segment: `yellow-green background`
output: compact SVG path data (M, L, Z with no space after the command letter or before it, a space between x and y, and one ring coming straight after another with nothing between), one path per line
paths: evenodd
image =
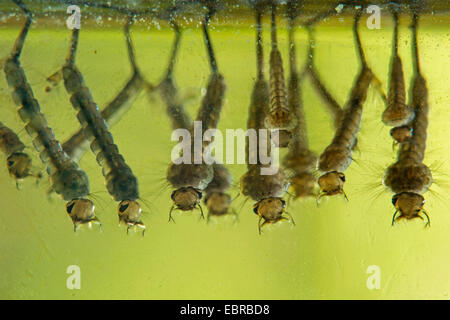
M380 121L383 104L372 88L365 106L359 141L359 151L354 154L355 161L347 171L346 191L350 201L337 197L326 200L317 208L314 199L290 202L287 210L295 217L296 227L285 224L268 228L261 237L257 231L257 218L252 211L251 200L246 202L242 194L233 204L239 212L240 222L234 226L231 219L216 220L210 225L198 220L198 212L175 215L176 224L167 224L171 191L164 179L172 146L170 125L159 98L155 95L150 102L143 93L124 118L111 130L121 152L139 179L141 194L150 207L144 206L147 232L144 238L137 234L127 236L124 229L117 227L116 204L105 191L103 177L92 153L88 152L79 164L90 176L91 190L96 197L97 213L103 224L103 232L83 230L74 234L62 200L55 196L49 201L46 195L49 184L46 177L37 188L31 178L17 191L3 164L0 169L0 298L13 299L129 298L174 299L370 299L426 298L448 299L450 284L450 239L448 139L450 74L448 65L450 49L448 27L430 20L419 32L421 63L429 85L430 121L426 163L431 164L436 182L426 194L426 207L433 226L426 231L420 221L389 226L393 211L390 192L381 185L383 169L396 159L388 129ZM45 94L45 78L62 66L71 34L62 21L59 26L46 27L38 21L30 32L21 61L43 110L57 138L63 141L79 127L63 85ZM254 31L249 25L215 27L211 32L219 66L225 77L228 89L219 128L245 128L248 107L255 73ZM118 92L131 74L121 28L97 26L82 28L77 62L99 106L104 106ZM341 104L346 100L358 68L349 22L349 17L345 21L318 27L316 55L318 68L327 85ZM191 28L184 33L176 69L176 79L184 97L193 96L185 106L195 115L209 72L200 30ZM173 34L166 28L159 29L144 23L132 30L139 64L148 79L156 83L164 71ZM319 154L330 141L333 133L329 116L308 81L302 87L311 147ZM362 21L361 32L369 63L386 87L392 30L387 17L380 30L368 30ZM27 145L37 167L43 168L21 123L9 93L5 79L0 76L0 120L17 131ZM19 31L17 21L13 18L0 23L0 58L6 57ZM402 26L400 42L407 83L411 77L410 30ZM366 270L372 264L381 268L381 289L371 291L366 286ZM68 290L66 269L70 264L81 267L81 290ZM298 28L297 43L300 66L306 52L306 32ZM237 195L239 178L245 170L245 165L229 165L236 182L231 194ZM279 39L283 57L287 59L286 29L279 29ZM269 34L265 33L266 59L269 52Z

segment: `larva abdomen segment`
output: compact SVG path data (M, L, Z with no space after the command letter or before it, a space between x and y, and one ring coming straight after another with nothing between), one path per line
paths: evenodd
M255 83L253 89L251 100L251 105L249 111L247 126L249 128L258 130L264 128L264 118L267 113L269 109L269 102L268 104L270 94L269 91L269 86L266 80L262 79L258 79Z
M265 121L265 126L268 128L291 129L295 125L293 117L287 105L287 96L282 63L281 55L278 49L272 49L270 56L270 108Z
M428 119L429 106L428 105L428 92L427 88L426 81L419 73L415 79L413 86L413 107L415 111L416 118L413 124L413 136L412 138L417 144L420 148L421 160L423 160L426 144L427 135Z
M223 76L220 74L215 72L211 74L207 89L206 95L203 99L201 107L198 113L197 120L202 122L202 127L203 131L216 128L220 119L220 115L222 108L223 104L223 100L226 88Z
M259 159L260 140L259 133L259 129L264 129L264 121L266 113L269 108L269 86L267 82L264 78L260 78L255 81L251 98L251 104L249 108L248 119L247 124L247 128L256 130L258 141L256 146L250 147L250 141L249 137L246 137L246 159L248 166L252 166L254 164L250 164L250 159ZM267 138L266 145L269 141Z
M168 77L159 85L160 93L162 98L165 102L166 106L166 111L171 121L173 130L181 128L189 130L191 126L192 122L190 117L185 111L183 106L179 100L178 93L172 78Z
M395 107L393 106L403 107L405 104L405 87L403 69L401 60L399 56L395 56L392 63L391 79L388 100L388 107Z
M52 139L53 134L50 128L45 128L39 129L37 135L35 129L31 128L30 124L26 124L26 129L30 136L34 138L32 142L35 149L39 154L39 156L42 162L48 164L48 171L50 175L57 171L63 170L65 166L64 163L68 163L69 159L65 156L58 141Z
M419 194L425 193L433 182L431 171L427 166L420 162L413 161L409 159L404 160L400 160L388 167L384 180L384 184L390 188L394 193L411 192ZM412 144L406 143L410 145Z
M272 112L276 109L287 109L287 98L285 85L284 78L284 73L281 56L279 50L275 49L271 51L270 58L270 75L271 97L271 107L270 112Z
M214 173L214 177L212 181L208 185L205 190L206 194L210 194L214 192L225 192L231 185L232 179L231 175L228 170L224 165L215 163L211 166L213 166Z
M213 179L213 170L212 166L204 163L198 164L184 164L186 163L176 164L172 163L169 167L167 173L167 179L170 184L176 189L186 187L193 187L199 190L204 190Z
M355 106L348 110L349 114L344 117L342 125L335 138L333 141L334 144L340 145L346 148L350 149L353 147L360 124L362 113L362 104L355 102Z
M345 146L347 148L353 148L359 129L362 113L362 108L367 96L367 92L370 84L373 79L373 75L369 68L364 68L356 81L356 85L352 90L348 104L344 111L344 115L339 129L332 143Z
M355 83L355 85L351 92L350 99L347 106L344 110L344 115L340 125L332 142L321 155L319 159L319 170L326 172L334 171L343 172L349 166L352 161L352 150L356 140L360 125L362 114L362 108L366 98L368 88L373 78L372 72L367 68L363 68Z
M123 157L118 153L118 149L116 145L111 145L108 154L106 155L99 143L96 138L91 144L91 149L96 156L96 160L98 164L102 167L104 176L105 175L114 170L118 166L125 161ZM116 155L119 159L112 161ZM116 163L116 166L112 165L112 163Z
M391 64L391 69L387 107L383 113L382 120L386 125L398 127L408 124L414 118L414 111L410 107L406 105L405 94L405 86L404 77L401 59L398 55L395 55Z
M139 198L138 183L137 179L134 175L131 170L128 166L120 166L114 170L110 170L108 174L105 175L106 181L106 186L109 193L113 196L114 200L118 201L127 200L136 200Z
M270 175L261 175L260 171L262 167L261 165L256 165L249 167L249 169L241 178L240 184L243 195L248 196L255 201L259 201L265 198L276 197L282 197L287 190L289 183L283 171L279 170L276 174Z
M299 77L297 72L292 72L289 79L288 86L288 106L292 113L296 118L296 125L294 129L293 139L293 149L297 149L308 148L308 144L307 131L306 125L305 116L300 96L301 96L299 81Z
M408 141L401 145L399 152L399 161L410 160L419 163L423 162L426 146L428 119L428 104L427 100L428 92L425 79L421 75L417 75L414 80L412 91L412 102L415 112L415 118L412 124L412 129L413 135Z

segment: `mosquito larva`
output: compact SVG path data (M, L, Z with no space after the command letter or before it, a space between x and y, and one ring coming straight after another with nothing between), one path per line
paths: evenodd
M181 35L180 31L177 25L172 20L171 24L175 32L175 38L171 57L165 79L161 82L160 86L161 95L167 106L167 113L171 120L173 129L183 128L188 129L192 129L192 121L185 111L178 97L178 93L173 81L173 66L175 61ZM205 194L204 201L208 211L208 220L211 215L220 216L228 213L231 202L231 197L225 193L231 183L231 176L226 168L222 165L218 164L213 164L213 178L204 190ZM206 97L199 111L198 120L205 121L202 126L204 130L217 127L218 117L221 108L223 92L225 87L218 81L219 89L214 102L211 98L211 89L208 90L210 97ZM211 118L209 117L206 108L216 107L212 111L218 110L218 114L210 111ZM207 101L213 101L213 103L208 104Z
M136 63L133 45L130 34L130 27L134 17L129 17L124 29L124 33L129 55L129 58L133 71L132 77L128 81L124 87L110 103L102 110L101 114L109 127L113 126L130 108L133 101L141 91L145 83L140 71ZM63 144L63 149L74 161L78 162L81 157L89 147L92 136L92 131L82 128L67 140ZM56 73L61 74L61 70ZM148 83L146 87L150 87Z
M422 75L420 69L417 39L417 34L418 16L414 12L412 25L413 43L412 48L415 74L412 83L412 100L411 105L414 109L415 117L412 123L412 137L400 144L396 163L392 164L386 171L384 178L384 184L392 190L395 194L392 199L393 204L396 210L393 217L392 224L399 219L405 219L410 220L416 218L424 219L419 213L424 213L427 219L427 225L430 225L429 217L423 208L425 200L422 194L425 193L433 182L431 171L423 162L426 145L429 106L428 105L428 92L426 81ZM401 214L396 218L397 213Z
M79 168L77 164L68 157L62 149L60 144L55 138L52 131L49 127L44 115L41 112L39 104L35 98L31 87L28 82L24 71L19 60L25 41L28 32L33 19L32 14L20 0L13 0L22 10L26 14L27 18L26 22L20 34L15 43L10 56L6 61L4 70L8 84L12 90L12 94L15 101L20 107L18 111L27 132L33 140L33 144L40 156L41 161L46 165L53 191L62 196L64 200L68 201L66 205L66 210L73 222L75 232L80 224L88 224L89 226L93 223L100 224L99 220L95 216L93 201L85 198L89 195L89 182L86 173Z
M400 127L408 124L414 118L414 110L405 103L405 84L402 63L400 56L398 54L398 31L399 23L398 12L393 8L394 30L394 34L391 64L391 68L388 95L387 106L382 115L382 121L387 125L396 127Z
M204 24L205 43L208 50L212 72L209 81L206 94L197 115L196 121L201 121L203 133L209 129L216 129L220 118L220 114L223 106L223 101L226 88L223 76L219 72L215 58L211 41L208 34L207 25L208 18ZM231 196L225 192L230 188L232 178L226 167L221 164L214 163L213 166L213 178L205 189L205 197L204 201L208 210L208 220L211 216L222 216L231 212L235 214L234 210L230 211L231 200Z
M251 198L255 203L253 207L254 213L259 216L258 227L259 233L261 233L261 228L266 225L276 223L283 220L287 220L285 209L286 204L282 197L287 190L289 183L284 173L280 168L276 174L270 175L261 175L261 168L264 167L259 161L255 164L250 164L249 158L258 159L259 152L259 148L250 148L248 140L246 145L248 169L246 173L241 177L240 184L243 195ZM255 6L257 26L256 28L257 34L256 38L257 68L257 79L254 85L249 109L248 124L248 128L258 130L264 128L264 116L269 108L269 86L264 78L261 21L262 11L261 7ZM262 141L258 138L260 145Z
M283 160L284 166L292 171L294 175L290 180L291 186L294 192L294 198L309 196L314 194L315 178L313 174L317 160L317 156L309 149L306 124L301 98L300 79L297 71L295 43L294 35L296 15L293 8L295 1L292 0L288 2L289 23L288 27L289 37L289 50L290 74L288 82L288 105L290 110L296 117L297 124L293 131L293 135L288 152Z
M278 48L276 28L276 3L272 1L271 26L271 37L272 47L270 55L270 106L265 121L266 128L273 129L277 129L279 132L279 147L287 147L292 137L292 130L295 126L295 118L289 109L287 102L287 97L282 59L281 54Z
M6 164L9 174L14 177L16 181L16 185L19 190L19 182L25 178L31 176L35 177L39 180L42 176L41 173L33 173L32 166L32 161L29 155L24 152L25 146L16 133L11 129L6 126L0 121L0 150L4 153L6 157Z
M212 166L205 163L198 164L192 163L187 164L185 163L177 164L173 163L168 167L167 179L174 189L171 197L174 202L169 214L169 221L173 219L171 215L174 208L184 211L190 211L197 207L202 211L200 203L204 191L214 178L214 170ZM214 11L210 6L203 22L203 33L211 69L211 74L207 88L206 94L203 99L197 117L197 121L201 121L203 134L207 129L216 128L219 119L224 97L225 87L223 76L219 73L211 41L208 32L208 26L210 18ZM172 119L174 129L182 125L186 126L188 117L184 114L184 110L180 104L175 108L174 104L167 103L167 111ZM192 123L189 123L189 127L185 127L185 129L193 130ZM192 161L195 157L195 150L192 151ZM166 97L166 103L170 101ZM223 205L218 202L218 206ZM191 145L194 145L193 140Z
M367 96L367 91L371 82L374 80L374 75L367 65L362 47L358 30L358 24L361 13L359 9L354 19L353 31L359 54L359 58L361 63L361 70L352 89L349 99L345 108L342 120L331 143L320 156L318 163L318 169L324 173L318 180L320 188L319 198L325 195L329 196L344 193L343 187L345 180L344 172L352 161L352 152L358 135L362 113L362 108Z
M115 201L119 201L118 210L119 222L125 224L128 230L133 227L137 227L141 228L144 234L145 230L145 226L141 220L141 208L139 204L136 200L139 199L138 181L131 169L126 163L124 158L120 153L106 124L88 88L85 83L82 75L75 64L75 57L77 49L79 33L79 29L74 29L68 56L62 70L63 77L66 90L70 96L70 100L72 105L77 112L77 117L84 130L89 130L92 135L91 149L96 156L96 160L102 168L102 172L105 178L105 183L108 191Z

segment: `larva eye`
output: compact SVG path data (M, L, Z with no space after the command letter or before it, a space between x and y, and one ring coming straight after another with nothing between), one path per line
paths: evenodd
M345 180L345 175L341 173L340 175L339 173L339 177L343 183L344 181L345 183L346 178Z
M74 200L73 202L72 200L71 202L67 204L66 209L67 213L70 214L71 214L71 212L75 204Z
M392 203L395 207L397 201L399 197L399 195L397 194L393 196L392 199Z
M171 198L174 202L175 199L174 198L176 191L173 191L171 195Z
M281 198L282 207L285 208L286 204L286 201L282 199Z
M8 164L9 168L10 167L14 165L14 161L10 160L9 160L7 164Z
M202 198L203 195L201 194L203 193L197 190L196 191L198 195L199 199L203 199Z
M255 206L253 209L254 213L257 214L258 214L258 206Z
M127 208L129 207L129 203L124 204L120 205L119 211L120 213L124 213Z

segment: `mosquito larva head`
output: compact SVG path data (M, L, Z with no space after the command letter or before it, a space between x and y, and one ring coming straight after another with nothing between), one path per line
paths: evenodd
M138 222L141 216L141 208L138 202L131 200L124 200L120 202L118 206L118 210L119 222L128 224L129 223L134 223Z
M407 105L400 106L396 105L392 105L385 110L382 115L382 120L386 125L391 126L397 127L405 125L413 120L415 114L413 109Z
M95 205L91 200L87 199L73 199L66 204L66 210L72 221L75 227L75 231L79 225L89 224L89 226L93 223L100 224L99 220L95 217Z
M281 148L287 148L293 136L292 132L288 130L284 129L279 129L275 131L279 132L278 133L278 143L275 143L275 146Z
M271 198L266 198L259 201L255 204L253 209L254 213L264 219L265 223L275 223L284 219L282 216L285 209L286 203L283 199L276 197L269 197Z
M177 208L183 211L189 211L194 209L199 203L202 196L202 192L192 187L183 187L173 191L171 197Z
M11 154L7 159L7 166L9 173L17 179L22 179L26 177L31 175L30 171L31 173L32 162L30 158L27 154L19 152L18 152Z
M294 195L295 199L303 197L313 196L314 195L315 183L315 179L314 175L309 172L301 172L303 173L296 174L290 181L290 188L292 188Z
M395 127L390 130L390 133L393 139L398 143L403 143L409 139L412 135L412 128L407 125L403 125L405 126Z
M227 194L220 192L215 192L207 196L206 196L204 201L208 210L209 214L215 216L221 216L226 214L229 213L229 209L231 202L231 196Z
M259 232L261 235L261 229L265 226L269 224L274 224L284 220L288 221L288 219L282 215L286 213L290 218L290 220L294 226L295 225L294 221L291 215L285 212L285 208L286 204L284 200L280 198L274 197L266 198L257 202L254 206L254 211L260 218L258 224ZM263 222L261 225L261 220Z
M119 203L118 207L118 211L119 223L127 226L127 233L130 228L137 227L141 228L141 229L145 230L145 224L140 220L142 211L139 203L133 200L124 200Z
M320 193L326 195L330 196L339 194L344 193L343 188L343 187L345 180L345 176L342 172L333 171L327 173L323 175L318 179L318 183L320 188Z
M425 201L424 197L422 195L411 192L404 192L393 195L392 202L396 209L396 213L394 215L393 219L393 223L401 219L405 219L409 220L417 218L424 219L419 213L423 212L423 208ZM400 214L396 217L397 212Z

